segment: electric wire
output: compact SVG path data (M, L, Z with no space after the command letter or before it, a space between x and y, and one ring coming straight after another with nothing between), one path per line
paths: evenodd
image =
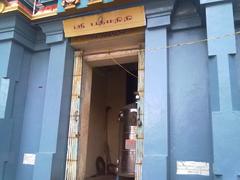
M112 57L110 53L109 54L109 55L111 59L114 63L120 67L129 74L135 78L138 79L138 77L127 69L122 65L121 64L116 61L118 60L116 60Z
M150 51L152 52L161 50L173 48L178 47L184 46L197 44L206 42L211 41L218 40L234 36L240 35L240 31L237 31L234 33L225 34L221 36L217 36L204 39L197 40L193 41L178 43L171 45L166 46L158 48L151 48L139 49L139 51L146 51L144 52ZM109 55L111 59L114 63L120 67L129 74L135 78L139 78L138 77L123 66L119 63L112 57L110 53L109 54Z
M164 49L168 49L178 47L189 45L197 44L206 42L211 41L218 40L234 36L240 35L240 31L236 31L235 33L224 34L224 35L212 37L204 39L197 40L193 41L178 43L171 45L166 46L158 48L148 48L144 50L146 51L156 51Z

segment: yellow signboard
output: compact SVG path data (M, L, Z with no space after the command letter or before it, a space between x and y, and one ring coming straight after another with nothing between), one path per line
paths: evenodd
M91 16L80 17L66 20L63 21L65 36L66 37L73 37L87 35L106 32L114 31L119 30L134 28L138 27L142 27L146 25L145 15L143 6L139 6L141 7L135 7L122 10L120 10L104 13Z

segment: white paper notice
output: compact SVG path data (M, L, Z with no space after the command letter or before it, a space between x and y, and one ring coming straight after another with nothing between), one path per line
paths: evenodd
M177 174L180 175L196 175L209 176L209 163L205 162L186 161L177 161Z
M0 79L0 119L4 119L5 118L5 114L7 102L8 95L9 89L10 81L9 79L1 78Z
M24 154L23 160L23 164L30 165L35 165L36 155L35 154L31 154L25 153L27 154Z

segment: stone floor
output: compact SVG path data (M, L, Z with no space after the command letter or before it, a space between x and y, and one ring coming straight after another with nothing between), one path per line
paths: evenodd
M116 176L99 176L97 177L88 178L85 180L116 180ZM132 180L135 178L121 178L118 180Z
M114 176L100 176L96 177L88 178L85 180L114 180L117 178Z

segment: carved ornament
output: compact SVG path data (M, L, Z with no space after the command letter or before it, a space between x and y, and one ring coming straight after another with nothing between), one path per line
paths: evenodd
M80 3L80 0L62 0L62 6L66 9L74 8L76 5Z

